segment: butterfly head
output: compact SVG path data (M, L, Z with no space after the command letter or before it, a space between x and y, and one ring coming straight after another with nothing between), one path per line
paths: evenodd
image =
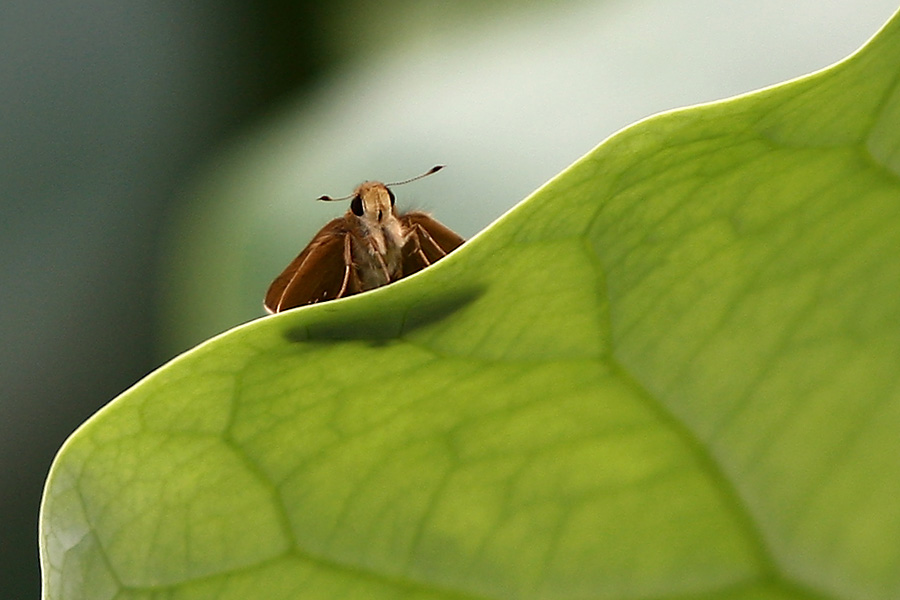
M396 212L394 208L395 198L389 186L405 184L422 178L432 174L442 169L444 165L437 165L428 171L418 176L403 181L387 184L376 181L368 181L359 185L352 195L342 198L333 198L326 195L319 198L322 202L351 199L350 212L371 227L383 224L392 217L396 217Z
M394 214L395 197L391 191L384 183L374 181L364 183L357 187L351 199L350 211L359 218L373 225L381 224Z

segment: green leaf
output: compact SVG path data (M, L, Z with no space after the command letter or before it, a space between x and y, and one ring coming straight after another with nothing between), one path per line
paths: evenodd
M172 361L111 403L70 438L51 469L40 523L46 597L71 599L520 598L896 598L900 593L900 29L897 16L861 52L821 73L737 99L656 116L615 135L436 267L374 292L264 318L225 334Z

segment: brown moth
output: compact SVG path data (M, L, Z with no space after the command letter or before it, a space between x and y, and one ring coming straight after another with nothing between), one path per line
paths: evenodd
M324 201L351 200L350 207L344 216L330 221L317 233L306 247L271 284L264 299L264 306L270 314L300 306L340 298L379 287L416 272L436 262L461 245L465 240L424 212L415 211L399 214L395 206L395 198L389 186L401 185L438 172L444 165L438 165L423 174L408 180L387 184L375 181L361 183L349 197L334 199L325 195L318 199Z

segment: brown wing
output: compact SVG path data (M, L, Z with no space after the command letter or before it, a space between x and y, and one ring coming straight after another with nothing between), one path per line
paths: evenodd
M410 237L403 250L403 275L406 276L416 272L436 262L464 243L464 239L426 213L415 211L399 216L405 231L410 231Z
M349 249L349 233L346 229L343 217L331 221L317 233L309 244L271 284L265 296L264 305L267 311L275 313L295 307L340 297L346 294L352 269L346 259Z

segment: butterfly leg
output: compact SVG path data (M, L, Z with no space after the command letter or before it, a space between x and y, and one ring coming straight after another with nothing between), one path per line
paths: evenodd
M420 240L423 239L440 254L441 258L447 255L447 254L422 225L417 223L416 226L417 250L419 254L425 261L428 266L432 263L427 259L421 249Z
M343 298L347 290L351 275L352 267L352 256L351 239L350 235L345 235L344 240L344 257L345 271L341 286L335 298Z
M377 260L380 268L384 275L385 280L385 284L391 282L392 280L389 269L381 253L372 241L367 239L371 253Z
M407 243L413 243L414 247L411 253L418 256L422 261L426 267L432 265L422 250L420 241L419 230L422 230L421 226L417 224L409 232Z

